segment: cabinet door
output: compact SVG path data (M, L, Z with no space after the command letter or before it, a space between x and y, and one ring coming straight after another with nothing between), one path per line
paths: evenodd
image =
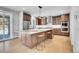
M27 21L30 21L31 20L31 16L26 15L28 16L26 16Z
M55 16L54 18L53 16L52 23L54 25L60 25L61 23L60 19L61 21L61 16Z
M56 35L60 35L61 33L61 29L59 28L60 29L55 28L54 30L53 28L53 34Z
M65 17L65 21L69 21L69 14L66 14Z
M47 31L46 34L46 39L52 39L52 31Z
M62 33L60 27L59 29L55 28L54 30L53 28L53 33L54 35L58 35L69 36L69 33L63 32Z
M53 29L53 34L56 35L57 34L56 29Z
M65 36L69 36L69 33L61 32L61 35Z
M69 14L63 14L65 15L61 15L61 22L68 21L69 19Z
M26 21L30 21L31 20L31 16L26 14L23 14L23 20Z
M55 25L56 23L56 18L54 17L52 17L52 24Z
M38 19L38 25L42 25L42 23L41 19Z
M64 22L65 20L65 15L61 15L61 22Z
M33 36L32 34L31 40L32 38L31 44L32 42L32 47L36 45L38 43L37 40L37 35L35 34Z
M39 25L46 25L47 23L47 18L45 17L44 19L43 16L40 20L37 16L36 19L36 24Z
M23 15L23 20L26 21L26 17L27 16Z

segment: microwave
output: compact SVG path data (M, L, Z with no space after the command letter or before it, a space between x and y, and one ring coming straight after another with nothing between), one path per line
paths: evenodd
M63 22L62 21L61 26L69 26L69 23L67 22Z
M69 22L62 22L61 25L61 32L69 32Z

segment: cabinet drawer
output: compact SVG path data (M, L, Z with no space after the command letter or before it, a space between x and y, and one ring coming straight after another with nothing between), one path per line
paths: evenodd
M69 33L61 32L61 35L68 36L69 36Z
M58 35L61 34L61 29L60 28L58 29L53 29L53 31L52 31L54 35Z

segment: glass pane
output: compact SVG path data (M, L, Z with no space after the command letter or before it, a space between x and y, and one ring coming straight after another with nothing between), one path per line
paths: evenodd
M0 39L7 38L11 37L10 36L10 16L6 16L4 17L0 15Z
M3 19L1 15L0 18L0 39L3 39L3 33L4 35L3 30L3 26L4 28L3 23Z
M5 16L4 21L4 26L5 34L5 38L11 37L10 36L10 17L9 16Z

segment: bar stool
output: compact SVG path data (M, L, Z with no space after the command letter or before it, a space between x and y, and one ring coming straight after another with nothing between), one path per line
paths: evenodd
M37 43L38 45L39 43L39 48L37 44L36 49L39 51L42 51L43 49L44 47L45 49L45 40L44 42L45 38L45 34L41 34L43 35L37 35ZM42 43L42 41L43 41L43 42ZM41 46L41 44L42 44L42 45ZM41 49L40 50L40 48L41 48Z

